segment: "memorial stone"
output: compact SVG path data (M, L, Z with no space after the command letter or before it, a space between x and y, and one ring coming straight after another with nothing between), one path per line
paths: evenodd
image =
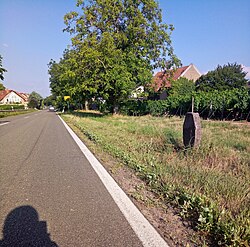
M183 128L183 138L184 146L187 147L198 147L200 143L201 139L201 123L199 115L199 113L188 112L185 117Z

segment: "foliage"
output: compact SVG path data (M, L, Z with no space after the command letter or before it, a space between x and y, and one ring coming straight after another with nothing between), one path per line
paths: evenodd
M40 108L42 104L42 101L43 99L41 95L36 92L33 91L29 96L29 100L28 107L33 108L41 109Z
M220 66L219 64L218 66L214 71L210 71L205 75L203 75L196 81L197 89L201 91L209 91L216 90L220 91L229 90L235 88L247 87L246 86L248 82L248 81L245 77L247 73L243 71L243 67L242 66L237 64L237 63L232 64L228 63L228 65Z
M122 114L138 116L149 114L153 116L174 115L184 116L188 111L191 111L192 95L194 99L194 110L200 114L204 119L233 119L237 120L249 118L250 106L250 91L245 88L236 88L229 90L220 91L216 90L207 92L203 91L193 91L193 85L190 81L190 87L185 93L181 93L182 88L178 86L175 88L169 90L169 95L166 100L130 100L123 103L121 109Z
M24 114L30 113L34 111L33 109L30 109L28 110L11 111L5 112L0 112L0 118L3 118L13 116Z
M131 116L139 116L144 115L148 112L147 105L147 101L142 100L138 100L132 99L127 101L126 101L121 104L120 113L123 114Z
M51 95L45 98L44 99L43 101L44 105L49 106L51 105L54 106L56 105L56 97L53 95Z
M24 105L16 104L8 104L4 105L0 105L0 110L13 110L20 109L24 109Z
M189 97L192 95L195 90L196 89L195 84L192 80L188 80L187 78L182 77L177 80L171 82L171 88L168 89L168 94L172 96L176 96Z
M151 81L153 68L164 67L169 58L169 65L178 65L179 61L174 54L170 39L170 35L174 28L162 23L162 15L157 2L153 0L145 1L117 0L119 1L95 0L86 2L78 0L77 5L80 9L79 13L75 12L71 12L65 15L66 31L73 35L72 42L72 49L65 52L63 57L58 64L52 60L49 66L49 70L52 93L57 96L64 96L66 93L72 97L72 103L80 102L94 98L102 98L113 112L117 112L121 102L127 99L136 86L143 85Z
M247 89L242 87L243 88L235 88L230 90L226 90L220 91L216 90L207 92L200 91L194 94L195 110L200 113L201 116L205 118L230 119L244 119L249 111L250 111L250 107L249 102L250 97L249 93Z
M1 82L0 85L0 91L3 90L5 90L5 88L3 84Z
M6 72L8 71L2 67L2 59L3 59L1 55L0 56L0 80L4 80L4 78L3 73ZM0 90L2 90L1 88Z
M162 116L168 113L167 112L167 111L169 107L169 103L168 101L164 101L157 100L155 101L148 101L147 104L147 108L149 113L153 116Z

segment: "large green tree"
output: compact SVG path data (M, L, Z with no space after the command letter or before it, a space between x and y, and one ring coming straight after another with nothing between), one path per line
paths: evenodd
M236 63L231 64L229 63L226 65L222 66L218 65L216 69L212 71L210 71L205 75L203 75L196 81L197 89L203 91L210 91L217 90L221 91L224 90L228 90L236 88L246 87L248 81L245 77L247 73L243 71L243 70L242 66Z
M40 108L42 104L43 97L39 94L37 92L33 91L29 96L29 98L28 107L33 108L35 108L40 109Z
M157 2L153 0L98 0L82 1L78 0L76 5L80 8L80 12L71 12L65 15L66 31L73 35L72 42L72 49L75 51L78 68L76 73L77 83L81 90L83 95L87 95L88 88L91 88L90 92L105 99L112 108L113 113L117 109L119 103L128 97L136 86L145 84L152 80L152 71L156 68L165 68L167 62L171 65L178 65L179 61L174 54L170 39L170 35L173 30L173 26L162 23L162 15Z
M79 49L78 51L71 49L73 50L65 50L63 56L58 63L52 59L49 64L50 85L52 94L57 98L57 103L58 107L62 107L65 103L63 99L65 95L66 96L70 96L70 103L76 105L82 104L85 101L87 101L93 97L96 90L95 86L97 81L93 81L93 72L92 68L95 61L95 51L93 50L86 52L81 52L85 49Z

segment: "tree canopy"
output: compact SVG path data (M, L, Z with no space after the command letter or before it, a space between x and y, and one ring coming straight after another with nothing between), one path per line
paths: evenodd
M54 95L51 95L45 98L44 99L43 101L44 105L49 106L54 106L56 103L56 99Z
M5 88L3 84L1 82L0 85L0 91L3 90L5 90Z
M7 70L3 68L2 63L2 59L3 59L1 55L0 56L0 80L4 80L4 79L3 73L6 72L7 72Z
M58 95L68 94L75 98L83 100L100 97L106 101L111 107L114 112L119 105L119 103L128 98L132 91L139 85L144 85L152 80L152 73L155 68L165 68L167 63L171 66L177 66L180 62L174 54L170 38L170 34L174 29L172 25L167 25L162 22L162 15L157 2L153 0L92 0L87 2L78 0L77 5L81 11L77 12L71 12L65 15L64 19L66 26L65 31L69 32L72 36L72 46L71 50L66 50L62 59L57 63L53 61L49 64L49 70L52 92Z
M246 86L248 82L248 81L245 77L247 73L243 71L243 70L242 66L236 63L232 64L228 63L227 65L222 66L218 65L216 69L212 71L210 71L205 75L203 75L196 81L197 89L203 91L219 90L220 91L225 90L229 90L235 88L247 87Z
M35 108L40 109L40 108L42 104L43 97L39 94L37 92L33 91L29 96L29 101L28 106L31 108Z

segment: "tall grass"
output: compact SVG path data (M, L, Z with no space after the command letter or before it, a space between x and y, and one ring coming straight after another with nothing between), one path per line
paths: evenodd
M196 228L206 232L213 237L217 245L232 246L248 246L250 235L250 190L249 186L250 176L250 130L249 125L207 121L202 121L202 143L198 149L185 149L182 143L182 133L183 119L177 118L162 118L147 116L137 117L119 116L115 117L80 113L69 115L63 115L64 119L79 128L91 140L125 164L134 169L138 176L145 180L156 194L168 203L172 203L179 208L182 216L191 220Z

